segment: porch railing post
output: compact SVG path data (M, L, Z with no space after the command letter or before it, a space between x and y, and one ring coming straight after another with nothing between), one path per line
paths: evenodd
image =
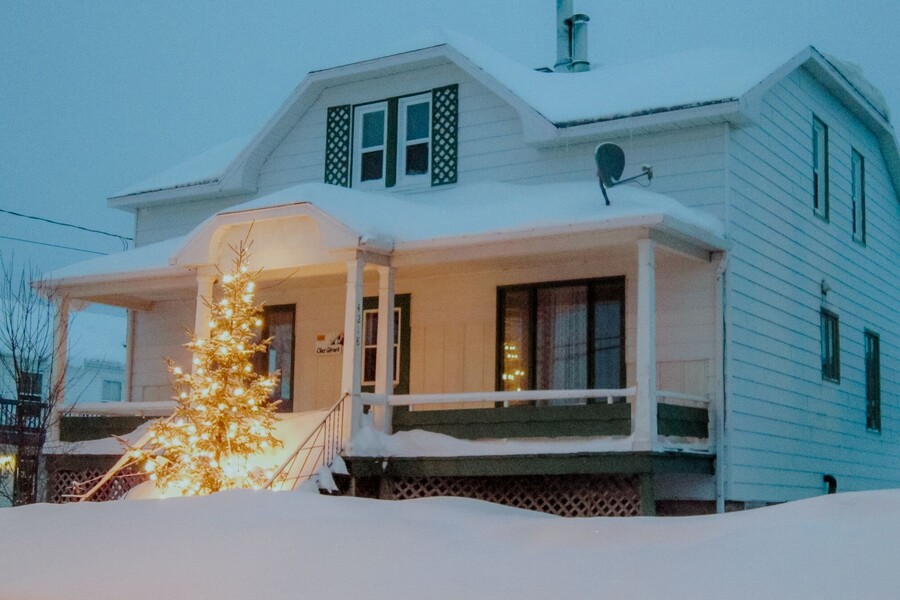
M395 303L394 280L394 268L387 266L378 266L379 280L378 319L376 361L375 394L387 396L393 393L394 367L394 346L395 326L394 319ZM386 403L373 409L377 427L386 433L391 434L392 408Z
M656 351L656 319L655 242L650 239L638 240L636 351L636 384L637 392L633 409L633 431L634 449L641 451L652 451L657 444Z
M361 426L362 415L361 392L361 366L363 295L363 271L366 264L362 258L347 261L347 272L344 337L341 392L349 397L349 415L345 415L342 436L342 446L347 450L353 433Z
M56 311L55 315L53 347L51 392L52 400L50 408L51 414L47 415L47 441L58 441L60 436L59 425L60 414L58 409L65 404L66 381L68 360L67 353L68 344L70 304L68 298L63 297L56 299Z

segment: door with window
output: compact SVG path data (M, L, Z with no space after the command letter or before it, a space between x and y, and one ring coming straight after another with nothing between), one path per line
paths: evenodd
M256 357L255 364L257 372L261 374L271 374L277 371L280 375L278 386L272 391L271 401L281 401L277 408L277 412L293 412L294 349L295 345L295 305L275 305L263 307L263 326L261 332L262 339L272 339L265 354L261 354Z
M394 327L394 394L409 394L410 334L410 294L400 294L395 296ZM378 297L364 297L363 306L362 392L374 392L377 354L378 306Z
M512 286L498 288L498 374L497 389L503 391L573 389L616 389L625 387L624 277ZM552 404L584 403L584 400L559 400Z

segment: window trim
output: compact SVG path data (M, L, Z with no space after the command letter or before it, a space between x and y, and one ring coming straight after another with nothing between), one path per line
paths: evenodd
M868 432L882 433L881 394L880 344L880 336L872 330L864 329L864 362L865 384L866 414L866 428ZM869 372L871 364L868 349L868 340L874 340L874 363L875 371L873 378ZM870 388L870 382L874 379L875 383L874 390Z
M619 387L625 389L627 380L626 365L627 361L626 318L627 287L625 275L608 277L516 284L497 287L496 308L495 371L495 391L503 391L503 361L505 337L504 323L505 305L505 294L510 291L520 291L525 290L530 292L529 325L532 342L536 344L536 332L537 290L542 289L577 286L582 285L587 287L587 306L592 307L596 299L595 286L601 284L620 287L621 291L620 318L620 337L621 341L619 373ZM593 333L595 326L594 310L588 310L586 326L588 330L587 341L587 356L593 358L595 341ZM528 361L528 376L527 389L534 390L536 369L537 353L533 351ZM589 388L594 385L595 379L594 360L588 357L586 369Z
M390 144L390 113L388 100L382 100L353 106L353 123L351 159L352 187L359 189L381 189L388 187L389 157L391 153ZM363 150L362 145L363 129L362 124L365 114L384 111L384 138L380 148L383 154L381 178L362 181L362 158ZM376 151L377 146L372 146L367 152Z
M840 384L840 324L839 317L836 313L824 308L820 308L820 355L822 380ZM826 325L833 321L834 327L831 349L827 347L826 332ZM829 351L831 356L830 364L826 361Z
M827 222L829 221L830 201L829 133L827 124L815 115L813 115L812 135L813 191L813 208L816 215ZM819 198L818 150L819 150L817 126L821 126L821 130L823 135L823 141L822 146L824 150L824 182L822 187L824 198Z
M433 132L432 122L433 102L432 92L424 92L416 95L398 97L398 106L396 158L397 185L407 187L420 186L425 187L431 184L432 164ZM428 107L428 138L418 138L412 141L406 141L407 123L407 113L406 108L410 105L426 103ZM422 144L424 140L428 145L427 168L425 173L414 175L406 174L406 150L408 145Z
M864 246L866 245L865 185L865 160L863 155L854 148L851 148L851 189L852 227L852 236L854 241ZM857 167L859 170L859 188L857 191Z

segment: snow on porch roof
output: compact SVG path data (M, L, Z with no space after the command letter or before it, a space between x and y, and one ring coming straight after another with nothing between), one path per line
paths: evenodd
M316 218L329 218L343 226L354 237L354 243L376 240L381 247L393 245L395 253L425 247L435 248L546 235L564 235L568 232L646 227L666 222L706 246L719 249L725 246L722 223L709 213L685 207L673 198L631 186L623 186L608 190L612 205L607 207L597 184L593 182L525 185L497 183L480 183L407 194L374 193L317 183L297 185L224 210L206 220L187 236L147 245L134 250L92 259L53 271L47 278L51 285L64 286L174 275L184 270L174 265L182 251L209 229L219 227L216 220L246 213L246 223L261 218L266 210L297 206L298 212Z
M697 229L719 242L723 235L723 227L720 221L708 213L688 208L673 198L631 186L618 187L608 191L612 205L605 206L598 183L584 182L526 185L490 182L431 189L418 193L400 194L365 192L332 185L313 183L297 185L224 210L219 214L230 214L301 203L310 203L364 239L390 241L398 251L431 242L434 246L453 245L450 240L499 234L521 235L573 227L601 229L615 223L625 226L633 217L666 216Z

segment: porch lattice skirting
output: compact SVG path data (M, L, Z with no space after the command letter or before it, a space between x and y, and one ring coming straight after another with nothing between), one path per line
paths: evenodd
M109 470L116 457L104 457L90 465L88 461L66 460L64 457L48 468L47 487L47 502L54 503L63 503L77 501L77 496L86 492ZM147 479L143 474L136 473L127 467L101 487L93 496L92 501L103 501L122 499L129 490Z
M514 507L538 511L568 517L623 516L638 516L642 515L639 476L611 475L548 475L544 476L462 477L399 477L382 479L381 498L397 500L445 496L479 499Z

